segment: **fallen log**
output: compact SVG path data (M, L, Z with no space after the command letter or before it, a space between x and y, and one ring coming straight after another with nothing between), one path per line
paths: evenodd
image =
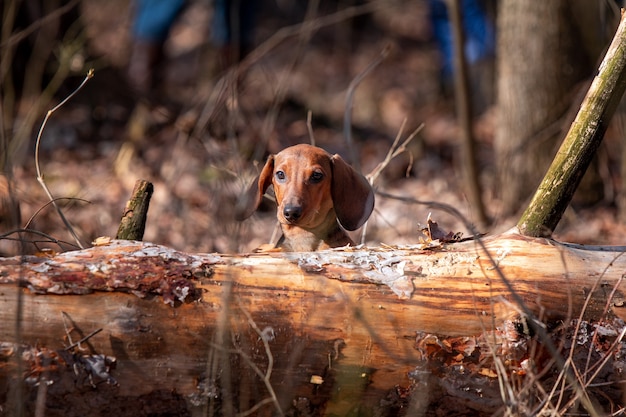
M219 408L224 415L253 411L280 414L304 401L309 408L324 407L327 413L342 415L355 405L354 395L364 407L378 406L397 386L409 387L411 374L425 353L416 347L425 335L467 338L507 328L507 323L526 320L563 321L580 317L593 321L625 316L624 247L589 247L565 244L543 238L525 238L513 230L502 235L460 243L398 248L366 248L331 250L312 253L188 254L146 242L108 241L88 249L42 257L33 256L0 258L0 341L14 343L4 345L7 358L19 351L54 352L44 357L55 370L69 365L71 379L118 397L139 398L157 392L178 394L190 408ZM54 370L39 363L37 370L28 360L23 374L35 379ZM1 380L18 382L17 366L0 367ZM1 385L0 392L5 399L10 385ZM533 316L526 318L518 298ZM48 395L60 383L50 385Z

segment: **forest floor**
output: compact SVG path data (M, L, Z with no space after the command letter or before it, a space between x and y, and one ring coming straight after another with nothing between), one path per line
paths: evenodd
M363 173L369 173L384 159L397 135L404 139L421 124L425 125L404 153L388 165L374 187L391 194L452 205L471 220L472 214L465 194L458 157L460 134L454 115L453 99L442 92L437 49L430 34L426 1L377 9L374 13L320 29L313 34L301 31L281 39L278 28L298 22L304 11L276 9L266 10L259 18L257 34L261 47L244 61L245 68L235 84L215 70L216 51L207 43L211 11L203 2L194 2L180 18L166 46L167 59L160 68L163 77L160 90L147 102L140 100L124 78L130 47L128 2L120 0L105 3L85 1L83 20L90 36L86 51L96 71L93 79L67 104L52 116L44 132L39 159L46 183L86 245L98 236L114 236L127 199L137 179L150 180L155 186L144 240L191 252L246 252L270 241L276 230L275 214L271 205L241 224L232 218L237 199L259 170L266 155L293 144L311 141L306 117L310 110L313 135L317 145L349 157L342 126L349 83L388 46L391 53L357 86L352 109L353 134ZM591 207L569 208L554 238L584 244L623 244L624 226L616 220L614 184L618 183L615 165L616 132L600 149L606 163L605 199ZM365 236L367 246L417 243L430 212L443 229L469 234L461 220L423 205L402 202L379 196ZM21 205L22 224L33 215L30 227L67 243L72 240L36 179L33 139L16 164L15 194ZM486 98L474 125L485 205L494 223L480 232L497 233L515 226L517 216L502 216L497 191L507 185L498 183L493 148L493 132L497 112ZM63 95L70 92L83 79L80 73L65 82Z

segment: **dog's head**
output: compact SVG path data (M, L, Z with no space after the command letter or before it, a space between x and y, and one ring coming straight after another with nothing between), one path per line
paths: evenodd
M272 184L278 206L277 217L280 223L293 225L306 229L313 229L322 224L333 210L341 225L348 230L355 230L362 226L369 217L374 207L374 193L367 179L357 172L338 155L331 155L322 149L310 145L302 144L287 148L275 155L270 156L260 174L249 189L244 198L244 203L237 214L239 221L248 218L258 208L267 189Z

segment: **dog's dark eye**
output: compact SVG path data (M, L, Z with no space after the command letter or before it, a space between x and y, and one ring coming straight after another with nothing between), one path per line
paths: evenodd
M310 177L310 182L313 183L318 183L323 180L324 174L320 172L319 172L313 172Z
M276 179L280 182L281 182L285 181L286 177L285 173L282 171L277 171L275 174Z

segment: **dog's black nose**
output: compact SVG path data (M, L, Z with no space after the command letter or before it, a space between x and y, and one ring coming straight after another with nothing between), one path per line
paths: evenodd
M302 208L301 206L291 205L285 205L284 209L283 210L283 215L286 220L291 222L295 222L296 221L301 217L302 213Z

